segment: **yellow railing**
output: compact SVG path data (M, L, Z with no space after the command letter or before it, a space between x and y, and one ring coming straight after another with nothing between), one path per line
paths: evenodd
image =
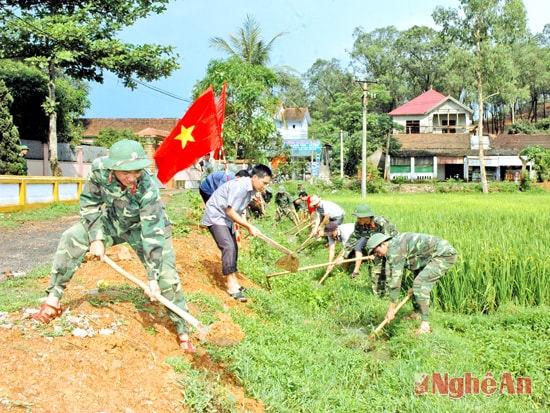
M0 212L10 212L41 208L46 207L52 203L56 202L75 203L79 202L79 198L86 178L70 177L32 176L18 176L2 175L0 178Z

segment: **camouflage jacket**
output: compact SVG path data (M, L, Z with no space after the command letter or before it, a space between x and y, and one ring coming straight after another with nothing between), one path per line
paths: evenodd
M171 223L162 204L156 178L145 168L135 187L128 187L124 191L112 172L103 166L103 158L98 158L93 163L80 197L80 209L81 221L88 231L90 240L106 240L108 236L116 236L128 239L130 232L137 231L141 233L142 244L148 279L158 279L162 262L162 251L164 246L165 238L171 236Z
M283 210L290 209L293 204L293 202L288 192L286 192L282 194L278 192L275 196L275 204L280 208Z
M389 235L393 237L398 234L397 228L385 218L381 216L373 216L369 225L361 225L357 220L355 224L354 231L344 247L344 255L347 256L361 238L366 238L367 241L374 233L381 233Z
M390 298L393 302L397 301L402 280L405 270L415 271L422 270L430 261L436 257L446 257L456 255L457 252L448 241L432 235L408 232L403 232L390 240L386 256L389 272L387 279L389 280Z

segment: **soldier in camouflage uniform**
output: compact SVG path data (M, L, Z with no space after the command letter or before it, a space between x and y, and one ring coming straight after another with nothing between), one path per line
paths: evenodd
M20 147L20 151L19 156L21 159L23 166L22 171L22 175L24 176L28 175L28 165L26 157L27 154L29 149L27 145L21 145Z
M397 228L385 218L381 216L376 216L367 204L360 204L355 209L352 215L356 216L357 220L355 224L354 232L349 238L341 252L337 258L337 261L342 261L353 250L355 253L355 258L361 258L366 252L366 248L367 242L372 235L376 233L381 233L389 235L393 237L398 234ZM371 267L371 276L373 293L379 296L384 295L386 291L386 259L383 257L371 257L373 264ZM358 276L362 261L357 261L351 278Z
M293 207L293 203L292 199L290 195L286 190L284 186L279 186L277 194L275 196L275 203L277 206L275 217L275 221L281 221L282 216L286 216L293 222L295 226L298 226L298 221L296 213Z
M112 145L108 156L99 158L94 161L80 197L80 222L68 229L62 236L53 262L50 285L47 289L48 296L38 313L33 316L36 321L46 323L62 314L60 302L68 283L88 252L103 261L105 250L110 246L127 242L135 251L146 269L149 289L147 293L152 299L159 293L182 309L187 311L185 300L176 268L175 255L171 238L171 224L161 200L156 178L146 169L152 162L138 142L130 140L122 140ZM185 352L193 353L195 349L188 334L189 330L185 321L176 314L168 310L169 315L176 326L179 344Z
M428 333L432 331L429 325L429 312L430 292L437 281L457 260L457 252L448 241L431 235L409 232L405 232L393 237L386 234L375 234L368 240L367 247L370 254L375 253L379 256L386 257L389 269L390 305L386 317L390 322L395 316L395 309L398 298L403 276L406 270L412 271L415 276L413 283L413 301L415 312L420 314L421 322L420 327L416 330L417 334Z
M293 200L295 210L297 215L298 215L300 221L302 221L302 222L306 220L309 213L308 209L307 200L308 196L307 192L301 190L294 201Z

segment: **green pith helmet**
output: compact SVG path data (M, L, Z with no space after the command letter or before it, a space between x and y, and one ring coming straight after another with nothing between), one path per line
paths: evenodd
M357 206L352 214L353 215L359 218L371 217L375 215L374 213L367 204L361 204Z
M20 150L27 150L29 149L27 145L21 145L20 148Z
M369 255L373 253L373 250L377 247L383 242L387 240L392 238L391 236L386 234L380 233L374 233L369 239L366 246Z
M108 157L104 162L104 166L109 169L114 170L129 171L140 170L150 166L152 162L141 145L136 141L124 139L113 144L110 149Z
M282 193L286 192L286 190L284 186L279 186L278 191L278 193Z

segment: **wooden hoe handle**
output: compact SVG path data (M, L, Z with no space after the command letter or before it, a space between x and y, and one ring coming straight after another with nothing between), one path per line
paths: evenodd
M256 235L256 237L257 237L271 245L283 252L289 255L295 255L295 253L289 249L278 243L270 238L269 238L259 231Z
M383 328L386 325L390 323L390 322L386 317L383 322L377 327L369 337L368 339L370 340L374 338ZM412 290L409 290L407 296L396 306L395 310L395 314L403 307L410 298L412 295Z
M185 320L189 324L198 329L206 328L199 321L190 314L179 307L170 301L160 294L156 294L155 297L162 304ZM129 280L140 287L145 291L149 290L149 287L142 281L136 277L126 271L119 266L106 255L104 255L104 260L109 266Z

